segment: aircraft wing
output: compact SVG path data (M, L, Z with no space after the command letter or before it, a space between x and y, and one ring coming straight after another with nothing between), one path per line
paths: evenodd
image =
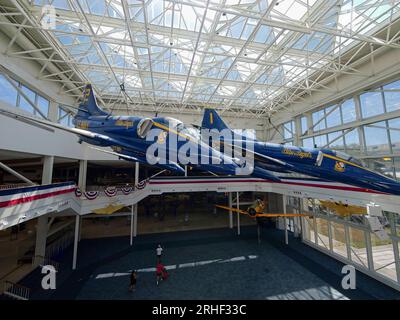
M142 163L147 164L147 161L146 161L141 158L137 158L132 156L126 155L116 152L102 149L94 147L88 146L91 148L95 150L109 154L115 155L121 159L129 161L138 162ZM170 163L157 165L159 167L168 170L177 172L181 174L184 174L184 169L175 162L170 161Z
M306 214L295 214L287 213L289 214L279 213L259 213L255 215L257 216L255 217L301 217L310 216Z
M285 162L280 160L263 154L253 151L255 150L250 150L246 148L241 147L241 150L247 151L245 152L248 153L252 154L256 157L278 164L287 168L291 168L293 166ZM224 144L234 149L235 151L235 146L231 144L226 142L221 142Z
M225 206L219 205L215 205L216 207L227 210L235 212L242 214L243 214L247 215L248 213L246 211L235 208L233 208Z
M96 133L83 129L66 127L57 123L55 123L28 116L17 114L7 111L1 110L1 113L3 113L13 117L18 120L19 118L27 120L41 124L46 126L55 128L75 134L83 137L92 139L96 139L105 143L109 145L119 145L129 149L134 150L131 145L127 144L122 141L114 139L106 135Z
M125 155L112 151L111 151L89 146L91 147L90 148L104 153L111 154L117 156L122 159L136 162L140 162L140 160L132 156Z
M298 217L309 216L306 214L294 214L288 213L290 214L278 213L258 213L254 216L252 216L253 218L260 217L270 217L268 218L277 217ZM215 205L216 207L224 209L230 211L236 212L242 214L249 215L247 211L241 210L239 209L226 206L219 205Z

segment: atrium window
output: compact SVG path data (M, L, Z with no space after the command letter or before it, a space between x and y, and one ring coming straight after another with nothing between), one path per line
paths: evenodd
M0 100L4 102L13 106L16 106L18 92L4 76L0 74Z
M302 118L301 116L301 134L303 135L307 132L308 128L308 122L307 117L303 116Z
M342 124L342 119L341 115L340 108L339 106L333 106L326 108L326 113L327 115L326 120L327 128L338 126Z
M38 108L46 118L48 116L49 108L49 104L50 104L49 100L48 100L43 97L39 95L37 95L37 106ZM40 116L42 116L38 113L35 113Z
M343 132L342 131L338 131L328 134L329 149L330 148L339 151L344 151L345 149L344 143Z
M327 136L325 135L321 135L319 136L315 136L314 139L314 144L315 144L317 148L323 148L327 146L325 145L329 144L327 142Z
M384 158L374 159L367 159L365 160L368 167L374 171L375 171L391 178L394 178L394 172L393 159L390 157L382 157Z
M306 138L308 139L303 139L302 142L304 148L314 148L314 143L313 138Z
M386 122L382 121L384 122L380 122L365 126L364 127L364 133L365 137L366 149L367 153L374 154L384 154L390 151Z
M394 157L393 159L393 163L395 171L395 178L400 181L400 157ZM400 215L399 217L399 223L400 221ZM399 227L399 233L400 231L400 225Z
M33 107L30 103L31 101L34 105L36 103L35 98L36 100L36 95L34 91L31 90L25 86L22 85L21 88L22 91L30 101L30 102L29 102L24 96L20 95L19 106L22 109L28 112L33 114L35 109Z
M367 92L361 95L360 96L361 109L362 117L366 118L382 114L384 113L384 108L382 92L381 91L378 91L374 92Z
M61 107L59 107L58 112L58 120L57 122L63 125L68 127L72 127L74 126L72 122L73 118L73 117L70 112L69 112L65 110Z
M351 98L343 102L341 106L342 119L344 124L347 123L351 122L356 121L356 114L354 100L355 99Z
M318 131L326 129L326 123L324 118L325 116L325 111L324 109L322 110L315 112L312 114L313 126L314 131Z
M388 123L389 130L390 134L390 138L391 142L392 152L400 152L400 118L394 118L396 119L389 120Z
M398 110L400 109L400 80L395 82L394 82L384 86L383 88L384 92L385 101L386 107L386 111L389 112L393 111Z
M284 129L284 138L285 140L290 139L292 139L295 133L295 125L294 121L289 121L291 122L284 123L283 127Z
M352 155L359 154L361 147L359 136L357 129L354 129L354 130L347 132L344 136L346 149L346 153L348 153Z

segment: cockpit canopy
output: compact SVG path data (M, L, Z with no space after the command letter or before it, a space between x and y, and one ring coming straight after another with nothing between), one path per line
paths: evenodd
M170 117L166 117L165 119L167 120L171 129L179 133L181 133L189 136L197 141L200 140L200 135L199 130L193 127L189 127L185 126L183 122L177 119Z
M360 160L352 156L340 151L333 151L334 153L337 157L355 164L361 166L365 166L363 162Z

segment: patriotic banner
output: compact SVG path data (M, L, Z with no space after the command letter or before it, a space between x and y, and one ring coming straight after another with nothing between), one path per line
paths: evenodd
M113 197L117 194L117 190L118 191L116 187L107 187L104 189L104 193L109 197Z
M82 190L81 192L80 188L77 187L75 190L75 193L76 197L81 197L82 195Z
M84 192L85 197L89 200L93 200L97 198L99 194L99 191L88 191Z
M148 180L149 179L147 179L140 181L136 186L136 188L140 190L145 188L147 184Z
M123 187L121 190L124 195L128 195L129 194L133 191L133 187L129 186L130 187Z

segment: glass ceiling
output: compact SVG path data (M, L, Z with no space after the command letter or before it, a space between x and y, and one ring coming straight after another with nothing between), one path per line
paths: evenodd
M230 109L238 109L255 114L262 114L278 108L279 104L294 98L293 92L311 90L318 87L318 79L311 81L313 74L322 71L333 73L350 72L345 63L341 64L337 58L355 45L365 43L394 46L390 39L379 39L372 36L377 30L399 18L399 1L386 0L146 0L33 0L30 8L37 22L43 18L42 5L53 5L56 9L57 21L55 29L42 29L54 39L58 49L70 58L70 62L94 85L98 93L109 100L121 98L121 88L125 91L130 103L145 104L171 103L181 105L214 106Z

